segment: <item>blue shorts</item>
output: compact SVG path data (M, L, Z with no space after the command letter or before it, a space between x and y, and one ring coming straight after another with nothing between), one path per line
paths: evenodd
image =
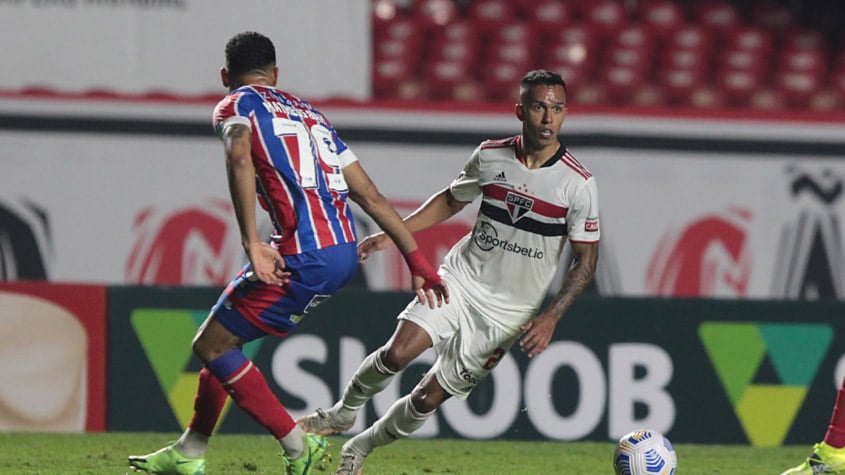
M228 330L246 342L270 334L284 336L300 322L308 312L341 288L354 276L357 265L357 248L355 243L347 243L289 256L283 256L287 271L291 272L290 283L280 287L248 279L246 274L251 271L251 263L247 265L227 287L212 309L212 315Z

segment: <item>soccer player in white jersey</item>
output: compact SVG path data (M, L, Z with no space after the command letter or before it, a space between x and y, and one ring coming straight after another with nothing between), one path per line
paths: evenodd
M321 409L296 421L305 431L325 435L348 430L366 401L386 387L395 375L431 346L437 351L437 360L411 393L397 400L379 420L343 445L338 475L360 474L366 457L374 449L410 435L450 396L465 398L518 340L521 350L532 358L548 347L559 319L593 278L598 258L599 228L597 188L594 177L559 141L558 134L566 114L566 86L560 75L542 70L528 72L520 82L520 101L515 107L515 115L522 123L522 134L501 140L487 140L477 147L457 178L447 188L433 196L405 220L409 230L420 231L450 218L479 196L483 199L473 231L453 246L438 271L450 289L450 304L432 309L412 301L399 316L397 328L386 344L367 356L345 388L342 399L329 409ZM542 307L568 238L575 259L561 286L549 304ZM358 244L360 260L390 245L389 237L377 233Z

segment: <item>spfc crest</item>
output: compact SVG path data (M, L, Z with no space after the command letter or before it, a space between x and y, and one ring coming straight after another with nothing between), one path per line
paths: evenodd
M516 222L532 209L534 203L533 199L510 192L508 192L506 198L506 205L512 222Z

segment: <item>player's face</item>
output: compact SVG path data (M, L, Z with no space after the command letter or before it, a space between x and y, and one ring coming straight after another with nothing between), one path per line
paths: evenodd
M550 86L546 85L537 85L528 88L522 96L522 103L517 106L517 115L523 122L523 134L526 148L530 150L539 150L551 147L557 148L559 146L558 135L566 115L565 96L565 89L559 85Z

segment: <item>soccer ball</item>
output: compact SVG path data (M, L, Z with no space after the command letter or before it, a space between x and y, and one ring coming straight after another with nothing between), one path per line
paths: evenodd
M676 454L670 441L661 433L651 430L637 430L627 434L620 439L615 449L613 460L616 475L675 475L677 464Z

